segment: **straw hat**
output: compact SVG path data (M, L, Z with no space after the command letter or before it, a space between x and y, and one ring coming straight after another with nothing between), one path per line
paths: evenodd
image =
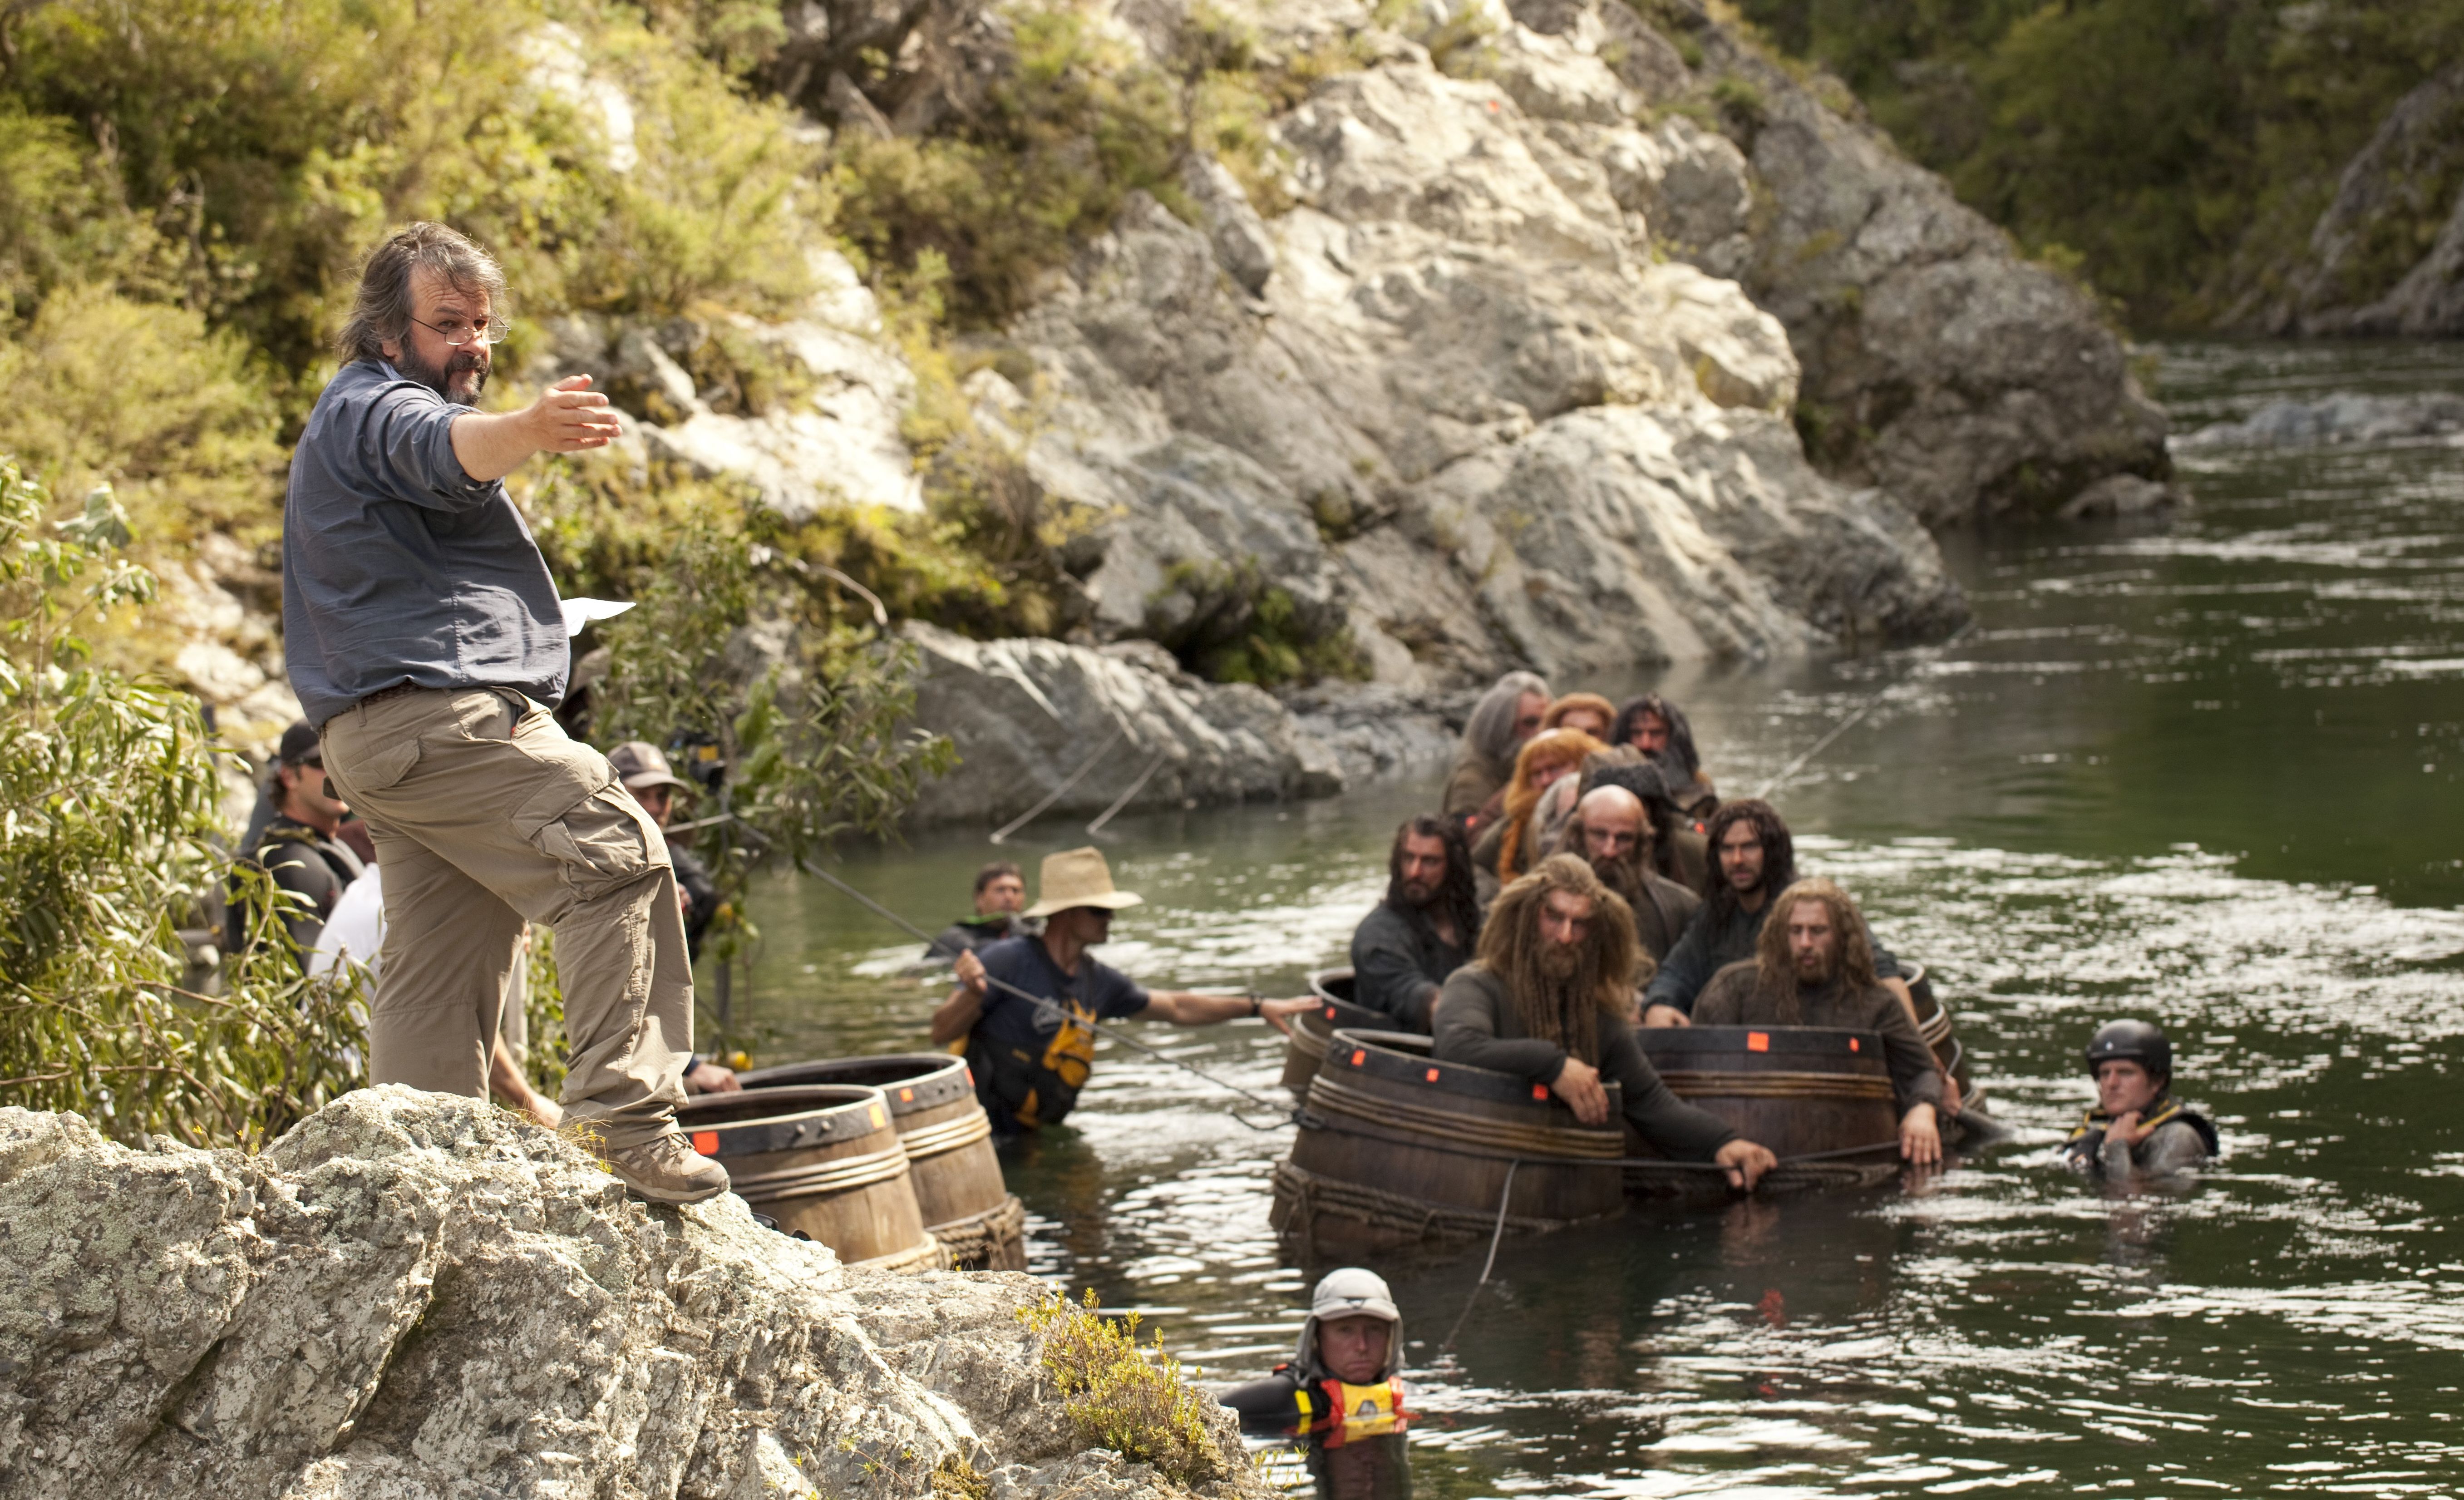
M1104 853L1094 847L1087 847L1047 855L1042 863L1039 885L1041 899L1022 915L1028 917L1045 917L1070 908L1089 907L1116 910L1143 903L1140 895L1115 889Z

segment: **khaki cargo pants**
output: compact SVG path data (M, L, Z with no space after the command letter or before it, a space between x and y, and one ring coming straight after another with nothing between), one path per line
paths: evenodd
M549 713L512 689L421 690L348 708L321 726L324 765L345 799L369 823L383 872L386 928L370 1024L371 1081L485 1098L490 1049L526 919L555 932L570 1067L561 1099L570 1118L597 1122L610 1148L629 1146L671 1129L691 1046L693 982L674 877L663 836L597 751L570 739Z

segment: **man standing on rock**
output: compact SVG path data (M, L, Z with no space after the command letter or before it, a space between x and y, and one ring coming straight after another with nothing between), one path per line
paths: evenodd
M1042 864L1039 902L1023 915L1046 919L1043 933L1008 938L957 957L954 966L960 982L932 1017L932 1042L941 1048L963 1039L978 1093L1000 1135L1058 1123L1069 1112L1091 1072L1095 1029L1101 1022L1145 1016L1191 1026L1257 1016L1285 1030L1287 1018L1315 1005L1309 998L1274 1000L1187 992L1148 991L1087 951L1107 939L1113 911L1143 903L1141 895L1115 889L1102 851L1090 847L1047 855Z
M345 364L316 404L294 458L285 513L285 649L292 686L320 735L326 772L374 829L385 879L384 979L370 1020L370 1079L485 1098L492 1038L526 919L556 930L570 1054L561 1101L569 1120L595 1128L609 1165L638 1195L671 1203L702 1201L727 1189L725 1169L694 1152L674 1122L692 1030L692 980L675 880L662 834L597 751L568 739L550 712L566 691L571 657L558 592L538 547L500 481L533 454L604 448L620 428L585 375L567 378L517 411L477 412L508 297L502 273L486 252L443 225L413 224L370 254L338 349Z

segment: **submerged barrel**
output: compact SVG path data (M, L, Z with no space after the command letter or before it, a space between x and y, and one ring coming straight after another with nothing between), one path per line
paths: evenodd
M716 1159L727 1169L732 1189L786 1233L800 1232L830 1247L848 1264L895 1270L934 1269L939 1263L938 1246L926 1229L913 1191L907 1155L881 1090L850 1086L778 1087L695 1096L678 1110L678 1119L697 1152Z
M1647 1028L1638 1033L1649 1061L1672 1092L1785 1159L1897 1142L1898 1111L1880 1034L1824 1027L1695 1026Z
M1282 1083L1296 1098L1305 1100L1336 1029L1386 1030L1398 1025L1394 1017L1353 1004L1354 971L1349 966L1314 971L1308 977L1310 989L1318 1008L1291 1017Z
M909 1053L784 1064L741 1074L738 1081L749 1091L817 1085L858 1086L881 1091L909 1160L913 1190L923 1221L953 1265L969 1269L1025 1270L1023 1203L1006 1190L988 1118L976 1094L969 1068L962 1058L943 1053Z
M1619 1090L1610 1083L1611 1118L1600 1127L1584 1126L1545 1090L1510 1074L1431 1059L1432 1038L1411 1033L1337 1028L1311 1086L1289 1157L1275 1168L1272 1225L1306 1256L1350 1254L1491 1233L1503 1201L1508 1229L1544 1231L1621 1212Z

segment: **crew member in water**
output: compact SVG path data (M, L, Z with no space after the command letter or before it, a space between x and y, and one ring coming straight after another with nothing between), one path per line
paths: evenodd
M1701 903L1700 897L1653 870L1654 833L1643 801L1623 785L1602 784L1582 795L1560 840L1558 851L1583 857L1605 885L1624 900L1635 915L1639 943L1656 965L1676 942Z
M1685 1025L1703 989L1723 967L1754 958L1772 896L1795 881L1792 834L1773 807L1756 798L1723 804L1707 825L1713 865L1701 906L1646 987L1644 1026ZM1906 1006L1913 1024L1914 1006L1895 958L1866 932L1878 981Z
M1866 926L1848 893L1828 879L1807 878L1790 885L1776 899L1758 938L1755 959L1724 967L1696 1002L1694 1025L1834 1027L1880 1033L1900 1115L1899 1139L1903 1158L1919 1165L1938 1164L1943 1155L1938 1117L1946 1077L1903 1004L1877 982Z
M1112 912L1142 903L1142 896L1116 889L1102 851L1090 847L1047 855L1040 871L1041 900L1023 915L1046 919L1043 933L1003 939L955 960L959 984L933 1016L931 1036L937 1047L963 1040L978 1092L997 1133L1008 1135L1059 1122L1072 1108L1091 1070L1096 1025L1104 1021L1144 1016L1190 1026L1256 1016L1287 1032L1287 1017L1314 1006L1315 1001L1148 990L1094 958L1089 950L1108 939ZM987 982L989 976L1037 998L1031 1002Z
M2221 1148L2217 1133L2208 1120L2169 1098L2171 1046L2165 1032L2151 1024L2131 1020L2111 1022L2097 1031L2083 1053L2099 1095L2097 1107L2087 1112L2062 1149L2065 1161L2119 1183L2136 1178L2160 1179L2192 1174Z
M1423 814L1400 824L1390 850L1390 882L1384 898L1357 927L1351 943L1354 1004L1392 1016L1402 1028L1426 1034L1431 1030L1434 1007L1444 979L1469 959L1477 941L1480 918L1469 851L1458 827L1447 819Z
M1385 1281L1367 1269L1349 1267L1331 1271L1318 1282L1294 1358L1266 1378L1224 1392L1221 1401L1240 1414L1246 1431L1300 1439L1320 1500L1409 1500L1410 1477L1405 1433L1410 1421L1404 1382L1397 1377L1403 1346L1400 1316Z
M1771 1153L1669 1092L1644 1056L1628 1019L1641 964L1631 908L1578 857L1556 853L1502 891L1485 920L1474 960L1448 979L1438 1005L1433 1055L1438 1060L1507 1071L1550 1091L1586 1125L1600 1126L1610 1119L1605 1082L1620 1085L1624 1117L1651 1146L1675 1158L1719 1162L1735 1187L1749 1188L1775 1162Z
M994 942L1038 931L1040 925L1022 915L1025 903L1025 887L1019 865L1005 860L987 863L976 873L973 891L973 915L957 919L935 938L923 956L923 961L936 965L953 961L959 954L978 952Z

